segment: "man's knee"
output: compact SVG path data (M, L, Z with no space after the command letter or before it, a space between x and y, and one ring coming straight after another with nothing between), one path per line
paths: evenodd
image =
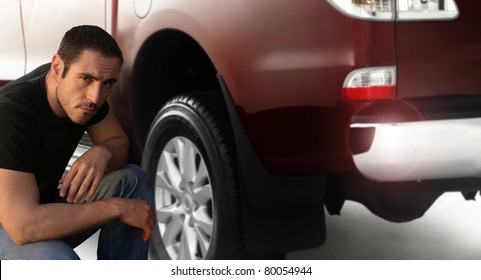
M123 173L125 177L129 180L129 183L134 184L139 184L143 186L147 186L149 181L149 177L147 173L141 168L137 165L133 164L127 164L126 166L121 169L118 170L118 172Z
M121 169L114 171L113 177L117 178L118 182L116 188L116 194L113 196L124 198L142 199L151 202L151 197L149 189L149 177L147 173L142 169L138 166L133 164L129 164Z

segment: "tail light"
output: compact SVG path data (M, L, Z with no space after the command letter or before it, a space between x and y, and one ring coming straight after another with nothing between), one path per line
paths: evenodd
M457 18L459 14L458 9L454 0L398 0L398 13L397 19L400 21L427 20L448 20Z
M458 18L459 12L455 0L328 0L335 8L345 14L355 18L370 20L387 21L394 21L437 20L448 20Z
M389 21L394 20L394 13L395 7L394 0L328 0L334 7L343 13L355 18L372 20Z
M344 100L349 101L373 101L394 99L396 96L396 67L374 67L372 68L367 68L357 69L348 74L344 82L342 94Z

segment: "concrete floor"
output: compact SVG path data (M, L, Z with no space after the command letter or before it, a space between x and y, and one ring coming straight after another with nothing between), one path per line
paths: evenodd
M362 205L352 202L347 202L343 208L341 216L327 216L327 241L321 248L291 253L286 257L290 260L345 260L360 259L375 260L424 259L481 260L481 201L465 201L460 193L447 193L440 197L434 205L423 218L411 222L399 224L388 222L373 215ZM76 250L82 259L95 259L95 247L96 239L92 238L80 246ZM477 199L481 200L478 195Z

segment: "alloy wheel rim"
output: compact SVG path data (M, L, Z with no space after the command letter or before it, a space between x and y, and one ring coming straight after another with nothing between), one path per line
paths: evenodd
M164 246L171 259L205 259L211 243L214 222L213 213L213 195L208 172L204 159L195 145L185 137L175 137L168 142L162 152L157 167L155 182L155 201L158 226Z

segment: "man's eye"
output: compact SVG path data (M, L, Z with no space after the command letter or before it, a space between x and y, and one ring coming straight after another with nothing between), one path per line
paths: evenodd
M103 84L104 87L109 88L113 87L113 86L115 83L115 81L105 81Z
M90 82L92 79L88 77L84 76L82 76L81 79L86 82Z

